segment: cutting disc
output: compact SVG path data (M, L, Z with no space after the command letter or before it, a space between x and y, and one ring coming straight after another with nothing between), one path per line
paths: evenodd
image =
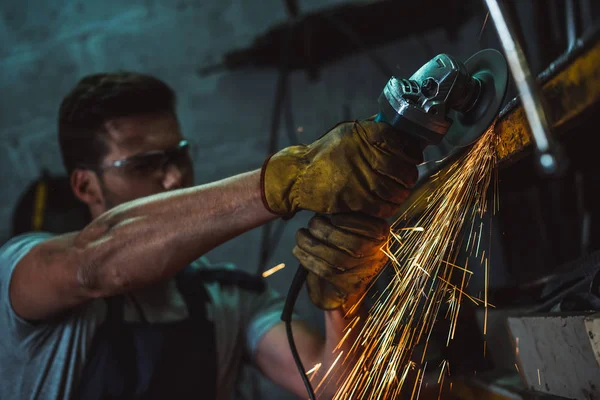
M453 122L443 140L445 147L451 147L458 148L470 145L487 130L498 114L502 105L507 90L508 76L508 68L505 58L499 51L492 49L486 49L478 52L469 58L464 64L469 74L481 82L481 92L473 108L465 114L454 111L449 112L448 116Z

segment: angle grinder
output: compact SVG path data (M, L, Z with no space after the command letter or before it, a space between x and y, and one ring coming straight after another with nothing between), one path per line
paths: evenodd
M415 136L428 145L437 145L441 143L452 148L462 148L471 144L486 131L496 117L504 100L508 81L508 67L504 56L496 50L486 48L471 56L464 64L447 54L438 55L425 64L408 79L399 79L392 77L385 86L379 98L380 112L375 120L385 122L404 133Z
M380 109L375 121L388 123L400 133L414 136L426 145L443 146L454 151L469 146L488 129L496 117L504 100L507 88L508 76L508 67L504 57L498 50L486 49L478 52L463 63L446 54L439 54L424 65L408 79L399 79L392 77L385 86L378 100ZM281 317L286 324L286 329L291 350L311 400L316 398L296 349L291 328L291 319L296 299L305 281L307 273L306 269L300 265L291 285Z

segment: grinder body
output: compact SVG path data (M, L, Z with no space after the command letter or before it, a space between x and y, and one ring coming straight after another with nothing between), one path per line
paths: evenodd
M487 49L476 53L463 64L448 54L439 54L424 65L408 79L400 79L393 77L388 81L378 100L380 108L376 121L387 123L402 132L416 137L427 145L437 145L444 140L455 147L463 147L469 145L486 130L495 118L504 99L508 78L507 65L503 55L495 50Z

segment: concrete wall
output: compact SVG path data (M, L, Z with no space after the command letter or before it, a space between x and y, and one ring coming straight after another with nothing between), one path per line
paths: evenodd
M0 203L0 241L9 237L10 217L20 193L45 168L58 175L62 171L56 137L56 115L59 102L71 86L84 74L117 69L131 69L154 74L168 82L179 94L179 113L184 132L194 145L197 183L210 182L259 167L266 156L274 89L277 76L276 71L251 69L200 78L197 73L198 67L215 62L225 52L248 45L255 36L287 17L279 0L227 1L108 0L103 2L83 1L4 0L0 6ZM366 56L356 55L325 69L317 83L308 82L303 72L294 73L290 81L295 125L302 128L299 141L310 142L345 116L346 108L354 119L368 116L377 111L376 99L389 77L382 76ZM479 49L478 36L483 16L458 29L456 42L450 42L442 31L418 37L411 37L376 51L401 76L408 76L435 54L445 51L463 59ZM257 229L213 250L209 256L213 261L229 260L250 271L257 269L261 234ZM272 258L271 266L284 261L287 268L268 279L285 293L297 263L291 255L296 230L305 225L311 215L302 212L296 219L287 222L283 237ZM298 303L298 310L317 327L322 327L322 316L303 296ZM343 1L304 0L299 3L304 11ZM286 399L286 395L266 385L260 398ZM289 145L282 125L280 147Z

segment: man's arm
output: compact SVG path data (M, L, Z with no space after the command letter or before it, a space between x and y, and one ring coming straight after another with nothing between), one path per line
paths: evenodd
M15 268L10 285L10 298L14 311L23 318L31 320L43 320L74 307L92 298L109 296L154 283L172 276L189 263L219 245L276 217L264 207L261 197L260 171L254 171L209 184L151 196L120 205L100 216L79 232L59 236L38 244L22 258Z
M311 375L311 382L314 390L318 386L342 350L343 354L327 377L327 381L320 386L318 392L315 391L319 398L327 399L333 397L336 387L335 383L342 375L344 368L340 368L344 357L353 343L354 331L345 339L340 349L334 352L344 335L346 326L353 321L349 319L345 319L342 310L333 310L324 312L325 320L325 338L312 330L306 323L299 321L292 321L292 328L296 346L304 367L308 371L316 365L321 364L317 371ZM263 336L256 349L255 360L258 367L267 378L301 398L307 398L307 392L294 360L289 346L284 323L283 322L276 325ZM325 385L328 381L335 384Z
M11 278L10 299L14 310L23 318L35 320L45 319L82 303L91 298L109 296L147 285L169 277L198 257L222 243L272 219L277 215L291 216L298 210L309 210L319 213L336 213L352 210L382 217L393 215L407 195L418 174L410 147L397 141L397 133L388 124L368 122L340 124L310 145L294 146L282 150L266 161L261 170L243 174L214 183L152 196L120 205L97 218L81 232L56 238L37 245L18 263Z

